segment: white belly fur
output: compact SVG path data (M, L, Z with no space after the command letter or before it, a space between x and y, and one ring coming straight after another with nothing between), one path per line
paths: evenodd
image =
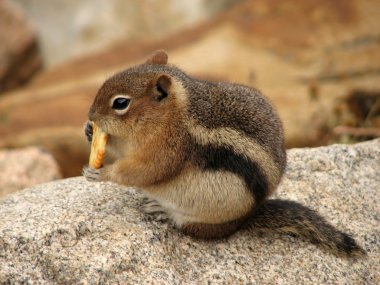
M150 187L144 190L147 196L158 201L167 211L176 224L180 226L187 222L210 223L221 223L231 221L241 217L248 213L252 208L254 201L252 196L246 188L243 180L238 176L230 172L218 171L204 171L189 169L171 181L164 184Z

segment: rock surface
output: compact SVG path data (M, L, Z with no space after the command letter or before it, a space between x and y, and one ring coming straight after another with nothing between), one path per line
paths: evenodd
M4 150L0 151L0 197L27 187L61 178L61 176L58 165L50 154L36 147L28 147L28 148L12 150Z
M219 284L380 284L380 226L379 222L380 186L380 139L352 146L338 145L313 149L295 149L288 152L289 162L286 175L275 196L299 201L317 210L340 229L353 235L368 253L368 257L357 261L338 258L299 238L268 233L260 234L251 229L242 230L226 240L208 242L196 241L183 235L169 225L151 220L140 211L142 196L134 190L107 183L88 183L83 177L62 180L36 186L4 198L0 202L0 283L11 284L21 283L56 284L186 284L212 283Z
M31 25L26 18L22 11L11 2L7 0L0 1L0 88L0 93L18 86L25 82L41 67L42 61L38 48L36 35Z

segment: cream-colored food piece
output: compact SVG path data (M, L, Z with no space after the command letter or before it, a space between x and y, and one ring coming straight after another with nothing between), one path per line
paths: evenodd
M106 152L106 147L108 140L108 134L104 132L94 123L92 123L93 129L93 134L92 138L91 151L89 161L89 165L91 168L98 169L102 167Z

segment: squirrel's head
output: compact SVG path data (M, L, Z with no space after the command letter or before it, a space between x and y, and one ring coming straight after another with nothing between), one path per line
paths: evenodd
M115 136L125 136L129 133L141 130L146 132L153 131L151 128L157 127L161 124L173 119L175 113L179 102L178 96L181 91L181 85L175 77L172 71L177 69L175 67L167 64L168 59L167 52L160 50L154 53L145 63L116 74L104 82L102 86L99 90L89 111L89 119L95 122L103 131Z

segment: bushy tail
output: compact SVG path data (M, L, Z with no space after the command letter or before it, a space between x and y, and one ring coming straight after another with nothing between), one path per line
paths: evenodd
M321 216L315 211L296 202L285 200L273 199L275 200L267 200L254 214L249 223L257 228L290 234L294 234L305 237L314 243L318 244L339 256L346 256L353 257L366 255L366 252L358 245L354 239L347 234L339 231L331 225Z

